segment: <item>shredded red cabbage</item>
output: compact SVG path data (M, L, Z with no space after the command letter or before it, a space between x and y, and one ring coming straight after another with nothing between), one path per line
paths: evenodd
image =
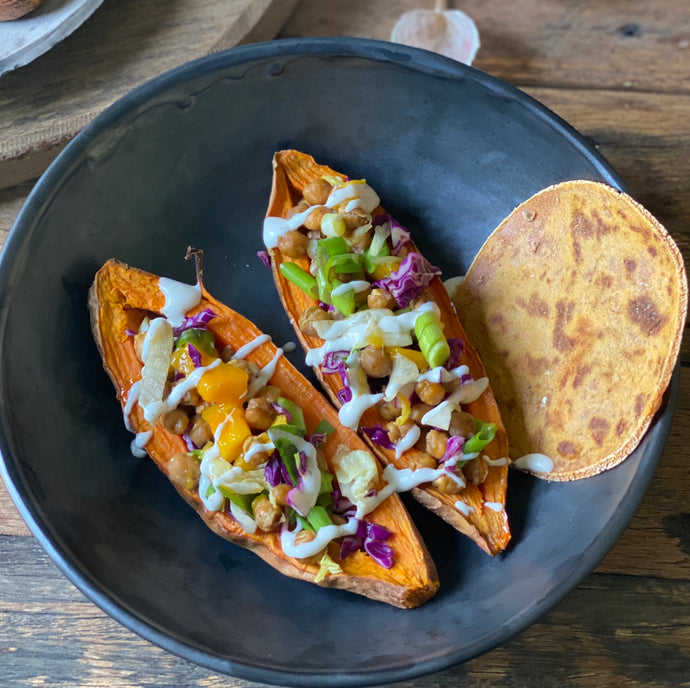
M389 223L390 233L391 254L397 256L401 248L410 241L410 233L391 216L385 213L375 217L372 222L372 227L382 226Z
M265 468L264 473L266 480L272 488L277 486L277 485L285 483L291 486L294 486L286 467L277 450L275 450L270 456Z
M188 343L187 347L190 358L191 359L195 369L202 366L202 360L200 351L192 343Z
M407 307L411 301L421 295L435 277L441 274L440 269L434 266L418 252L410 252L405 257L397 270L392 272L389 276L375 282L376 287L387 289L394 297L401 308Z
M186 444L187 448L189 452L199 449L196 445L191 439L187 431L182 436Z
M342 404L347 403L352 400L353 396L352 390L348 387L344 387L336 392L336 397L338 401Z
M271 402L273 409L280 415L285 415L287 424L292 422L292 416L290 412L285 408L281 405L276 402Z
M360 430L366 434L370 438L372 442L387 449L394 449L395 447L394 443L390 440L388 433L380 423L372 427L360 427Z
M130 329L125 329L125 332L126 336L131 337L133 337L137 335L138 334L137 331Z
M328 436L326 433L312 433L306 440L311 443L317 450L325 443Z
M340 552L340 558L343 559L350 554L359 550L363 550L370 556L380 565L388 569L392 567L394 562L393 551L391 547L384 542L391 537L391 532L382 526L365 521L360 521L355 535L347 536L343 539Z
M460 365L460 360L465 350L464 341L460 338L446 338L450 349L450 353L446 361L443 365L448 371Z
M440 462L444 463L462 454L463 446L465 442L465 438L461 436L451 436L447 443L446 450Z
M266 268L271 269L271 261L270 254L265 250L257 251L257 256L261 261Z
M172 329L176 338L186 330L191 328L202 329L207 329L207 325L217 316L210 308L208 308L190 317L185 317L181 325Z

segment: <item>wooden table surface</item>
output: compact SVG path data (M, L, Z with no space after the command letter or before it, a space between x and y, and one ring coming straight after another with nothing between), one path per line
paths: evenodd
M690 4L685 0L602 2L598 0L458 0L450 5L464 10L475 19L483 42L474 66L521 88L544 103L591 140L622 176L633 195L663 222L687 258L690 254ZM441 673L397 685L412 688L449 688L453 686L575 686L584 688L690 686L690 354L686 340L681 352L680 391L673 427L659 466L639 510L615 546L589 577L533 626L486 655ZM104 614L63 577L29 532L0 483L0 686L226 686L247 688L257 684L212 673L154 647ZM434 5L432 0L330 0L301 0L281 32L281 37L343 35L388 39L395 20L407 9ZM34 181L8 186L0 182L0 242L4 240ZM37 127L42 120L41 105L35 111Z

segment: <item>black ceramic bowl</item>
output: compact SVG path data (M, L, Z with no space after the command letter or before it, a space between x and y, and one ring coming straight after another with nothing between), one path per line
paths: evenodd
M403 611L350 594L284 578L251 554L211 534L149 460L134 459L122 416L90 335L85 296L95 272L110 256L172 278L194 282L193 267L182 259L188 243L205 249L205 284L214 295L246 314L280 343L294 338L269 274L256 257L271 180L273 150L294 146L353 176L366 177L391 212L412 231L423 251L450 276L462 273L488 234L513 207L543 187L570 178L587 178L622 185L613 170L576 132L539 104L508 85L439 56L386 43L333 39L276 42L239 48L183 66L143 86L107 110L69 145L34 188L3 250L0 271L1 430L5 480L25 520L60 568L88 597L129 628L170 651L212 669L256 681L309 686L353 686L407 679L467 660L502 642L546 611L595 566L625 527L647 486L668 431L672 409L667 406L632 457L604 475L571 484L547 484L513 472L507 505L515 539L506 554L493 558L422 509L409 504L438 566L442 586L437 597L418 610ZM300 353L291 358L304 369Z

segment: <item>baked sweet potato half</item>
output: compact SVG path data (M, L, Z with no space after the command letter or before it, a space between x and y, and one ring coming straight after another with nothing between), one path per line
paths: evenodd
M213 532L252 551L283 574L328 587L341 588L403 608L413 608L427 601L438 589L437 573L427 550L398 495L386 483L381 466L355 432L341 426L331 405L251 322L211 296L200 283L192 287L110 260L98 271L88 297L93 334L107 372L115 386L128 428L136 434L132 451L144 450Z
M296 150L283 150L274 155L272 189L264 226L264 237L279 295L318 378L339 410L340 423L358 430L385 463L407 471L404 483L421 502L492 555L503 550L511 538L505 506L509 458L506 433L479 356L468 341L438 270L421 255L408 232L383 210L377 194L362 180L352 180Z

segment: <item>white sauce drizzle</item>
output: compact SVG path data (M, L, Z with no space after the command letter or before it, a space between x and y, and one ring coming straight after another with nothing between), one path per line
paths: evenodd
M492 510L496 512L501 512L503 509L503 505L501 504L502 503L485 501L483 504L484 507Z
M517 468L529 471L544 473L550 473L554 468L554 461L549 457L540 453L530 453L519 458L512 463Z
M265 218L263 226L263 240L266 248L270 249L278 246L279 237L290 231L295 230L302 226L307 217L316 206L313 206L302 212L294 215L288 219L277 217L269 217Z
M262 334L257 337L240 348L232 357L234 360L244 359L244 358L263 344L271 340L270 336L266 334Z
M492 459L486 455L482 455L483 460L489 465L498 467L499 466L504 466L510 464L510 459L507 457L503 457L496 459Z
M347 202L344 208L345 212L350 212L355 209L360 209L366 213L370 213L378 207L380 203L379 197L373 189L368 185L360 181L352 181L333 189L326 202L326 205L333 208L343 203Z
M130 448L133 455L138 458L144 458L147 454L144 448L154 433L151 431L145 431L136 434L135 439L131 443Z
M137 403L139 396L139 391L141 384L141 379L131 385L128 395L127 401L123 409L123 416L126 429L130 432L134 432L134 430L129 417L132 412L135 403Z
M256 442L250 446L250 448L244 453L244 460L248 462L254 455L265 452L271 452L275 449L275 445L271 442L265 443Z
M201 300L201 286L198 282L196 285L189 285L164 277L159 277L159 287L165 298L165 303L161 312L174 327L180 326L184 319L186 312L198 305Z
M339 296L351 291L357 293L365 291L371 287L370 282L363 280L354 280L349 282L345 282L332 289L331 294L333 296Z
M474 507L462 501L456 501L455 504L456 509L462 514L466 517L475 512Z
M272 360L254 376L248 388L248 398L254 397L258 391L262 389L274 375L279 360L283 353L282 349L278 348Z
M418 440L421 434L420 427L415 423L402 438L398 442L396 445L396 457L399 458L404 452L412 447Z
M383 398L383 394L362 394L358 396L353 395L352 400L343 404L339 411L339 417L341 424L353 430L357 430L361 417L366 410L376 404Z
M355 517L349 519L347 523L342 525L331 525L325 526L319 529L314 539L310 541L297 544L295 544L296 535L303 529L300 527L292 531L283 528L281 535L281 546L284 552L289 556L296 558L304 558L312 556L319 552L332 540L339 537L356 534L358 526L358 519Z

